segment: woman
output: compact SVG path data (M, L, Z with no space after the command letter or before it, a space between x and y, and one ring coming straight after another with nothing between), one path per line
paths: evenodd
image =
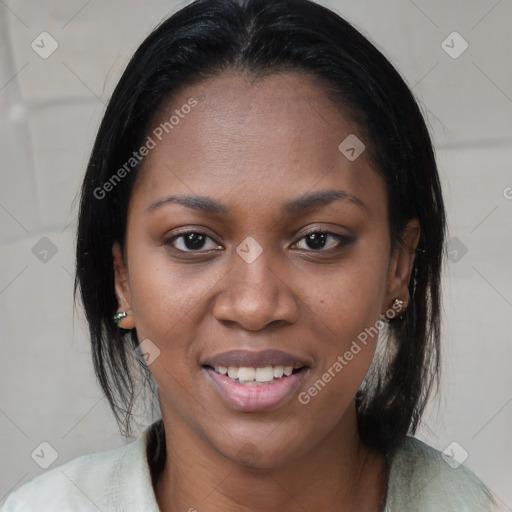
M10 496L3 510L135 510L173 512L180 510L314 511L491 510L492 498L481 482L465 467L452 468L437 451L412 438L439 370L440 279L445 229L445 212L431 140L412 93L385 57L355 29L332 12L307 0L198 0L169 18L142 43L122 76L104 115L84 180L77 238L77 282L88 318L97 376L124 433L130 433L131 414L141 375L157 392L162 419L150 426L136 442L122 448L80 457L35 479Z

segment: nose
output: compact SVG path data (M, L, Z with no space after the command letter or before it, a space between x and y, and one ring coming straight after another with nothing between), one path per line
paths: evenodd
M226 276L224 287L216 298L213 310L214 317L219 321L226 324L237 324L246 331L258 331L270 325L291 324L296 322L299 314L298 303L289 285L289 276L283 275L283 270L279 271L276 265L270 266L270 260L265 257L265 250L255 261L248 263L235 253L232 270Z

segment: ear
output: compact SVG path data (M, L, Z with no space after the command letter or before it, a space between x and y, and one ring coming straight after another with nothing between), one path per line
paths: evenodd
M406 309L410 300L408 287L410 279L414 261L416 249L419 241L421 231L418 219L411 219L406 226L402 235L402 243L396 245L390 263L388 275L387 291L384 304L382 306L383 314L390 309L394 300L399 299L403 301L402 312Z
M118 325L124 329L133 329L135 326L131 305L131 295L127 271L120 245L115 242L112 248L114 270L115 274L115 293L117 298L118 306L117 312L126 312L128 315L120 321Z

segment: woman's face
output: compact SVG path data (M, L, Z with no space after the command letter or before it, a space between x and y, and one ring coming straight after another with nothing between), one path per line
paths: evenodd
M175 432L174 442L193 438L205 451L212 450L234 460L243 459L266 468L294 460L328 439L354 433L354 397L365 376L374 355L378 318L389 309L394 298L407 299L407 284L419 231L416 222L410 222L403 248L391 251L384 182L355 138L367 144L359 128L342 116L311 77L294 73L270 76L252 84L239 74L225 75L184 90L161 112L149 134L156 144L145 158L129 206L124 260L115 245L116 292L122 307L132 315L139 339L150 356L150 369L158 385L164 424Z

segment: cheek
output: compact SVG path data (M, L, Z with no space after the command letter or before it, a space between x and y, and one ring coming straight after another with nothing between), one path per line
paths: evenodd
M138 337L141 341L148 338L156 343L163 355L167 357L170 366L176 367L194 357L192 353L196 346L192 341L198 338L198 333L210 314L209 309L209 294L214 286L223 279L224 270L218 265L206 264L202 266L181 264L177 265L172 263L165 249L149 244L134 245L131 249L128 245L128 256L132 305Z
M318 402L328 406L329 400L337 401L340 405L352 399L368 370L374 355L381 321L382 304L386 293L387 259L388 250L384 239L383 250L376 250L379 244L372 243L372 248L363 244L333 273L317 282L317 286L310 288L309 302L312 313L312 322L316 322L323 335L318 336L319 344L317 350L319 364L315 371L314 379L315 385L306 392L312 398L318 396Z
M362 244L346 259L324 276L319 275L315 286L309 286L309 301L314 310L333 333L346 342L355 337L366 328L376 323L382 311L382 306L387 286L387 249L378 250L378 245Z
M180 289L176 277L166 271L163 267L159 266L156 258L152 257L140 259L135 256L130 260L130 286L132 294L132 307L136 323L136 327L139 334L143 331L150 335L157 336L160 330L171 327L175 315L179 311L184 309L180 295Z
M170 265L170 260L164 247L157 245L152 239L147 229L135 222L128 228L127 253L129 280L133 310L138 331L149 327L157 329L170 326L177 321L176 316L184 313L193 304L196 287L194 283L185 286L183 280L186 270L181 269L177 270Z

